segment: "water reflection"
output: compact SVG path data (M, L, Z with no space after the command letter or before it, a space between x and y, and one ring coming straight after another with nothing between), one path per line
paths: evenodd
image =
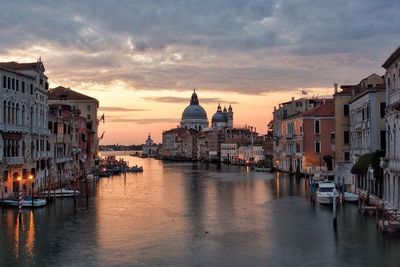
M243 167L197 163L162 162L151 159L141 159L124 156L132 164L144 165L144 172L104 178L88 185L90 197L86 203L84 184L81 185L81 195L74 204L72 199L58 200L45 208L32 211L24 209L22 219L18 221L16 210L3 208L0 220L0 265L4 262L11 266L57 266L61 265L80 266L194 266L293 266L324 265L328 266L361 265L380 262L388 265L399 261L400 238L385 237L376 233L374 220L360 216L356 206L340 207L338 215L338 233L333 233L331 209L311 205L306 198L308 189L304 180L279 173L275 175L249 171Z

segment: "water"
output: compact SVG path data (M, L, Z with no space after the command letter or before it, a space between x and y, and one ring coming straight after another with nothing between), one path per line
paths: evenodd
M75 210L72 199L59 200L43 208L32 211L24 210L21 222L17 220L16 209L1 209L0 226L0 266L297 266L400 266L400 235L382 235L375 229L375 219L360 215L356 205L347 205L339 209L337 232L332 228L332 213L328 207L312 207L307 199L304 181L283 175L249 172L244 167L207 165L202 163L165 163L151 159L141 159L124 156L130 163L144 166L144 172L104 178L89 185L90 197L87 202L84 196L79 197Z

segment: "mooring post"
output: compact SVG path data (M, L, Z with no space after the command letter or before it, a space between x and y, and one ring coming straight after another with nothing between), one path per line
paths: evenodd
M336 196L337 192L335 188L333 190L333 204L332 202L333 206L333 225L336 230L337 227L337 214L336 207L337 201Z

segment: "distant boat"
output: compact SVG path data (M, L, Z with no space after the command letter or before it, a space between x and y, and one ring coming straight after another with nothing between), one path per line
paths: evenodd
M42 207L46 205L47 203L46 199L34 198L33 203L33 207ZM7 200L3 200L3 204L8 205L6 206L18 207L19 205L18 200L14 199L5 199ZM22 207L27 207L31 208L32 206L32 198L30 197L24 197L22 201Z
M61 188L63 189L50 190L50 192L48 191L43 191L38 195L45 197L47 196L59 198L62 197L74 197L74 193L76 196L80 194L80 191L76 190L75 191L73 190L67 189Z
M357 194L350 192L345 192L344 195L344 200L348 202L358 202L359 196Z
M134 166L128 169L129 172L143 172L143 167L141 166L137 167L139 166Z

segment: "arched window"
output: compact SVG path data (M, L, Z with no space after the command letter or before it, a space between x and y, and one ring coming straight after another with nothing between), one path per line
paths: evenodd
M320 134L320 122L321 121L317 120L315 122L314 129L315 127L315 132L316 134Z

